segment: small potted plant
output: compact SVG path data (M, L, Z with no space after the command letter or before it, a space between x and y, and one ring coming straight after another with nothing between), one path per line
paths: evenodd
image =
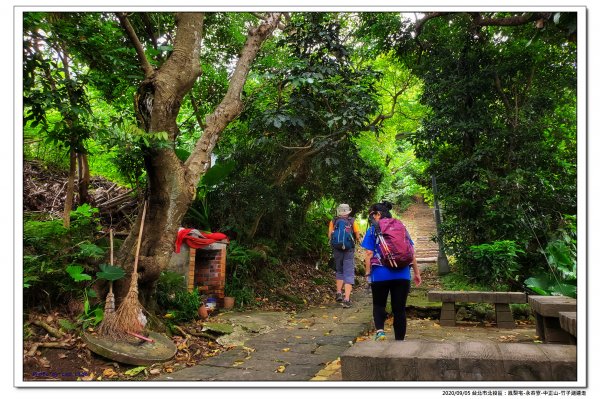
M225 295L223 301L223 308L227 310L231 309L234 307L235 303L235 298L226 283L224 293Z

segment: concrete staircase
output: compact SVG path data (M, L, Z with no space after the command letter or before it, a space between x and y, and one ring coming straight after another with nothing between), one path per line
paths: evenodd
M434 209L423 203L414 203L404 212L400 216L400 220L404 223L408 230L415 245L417 259L419 263L436 263L438 254L438 244L430 239L437 233L435 222Z

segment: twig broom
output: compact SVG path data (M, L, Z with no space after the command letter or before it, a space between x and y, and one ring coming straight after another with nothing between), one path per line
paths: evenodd
M106 298L104 310L104 316L103 320L114 318L115 314L115 299L113 291L113 282L111 279L109 282L109 291ZM113 253L114 255L113 238L113 229L110 229L110 265L113 266L114 264L114 260Z
M146 211L146 202L144 202L143 210L134 263L134 267L131 277L130 286L127 295L112 316L104 319L98 331L101 335L105 335L114 338L129 338L129 335L141 333L145 326L143 311L145 310L139 301L138 294L138 277L137 268L139 260L139 255Z

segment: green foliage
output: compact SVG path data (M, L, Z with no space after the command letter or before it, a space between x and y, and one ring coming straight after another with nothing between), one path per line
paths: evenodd
M66 319L59 319L58 322L62 330L67 331L67 332L74 331L77 327L77 325L73 323Z
M165 311L173 315L171 321L176 322L174 323L195 320L198 316L198 309L202 301L199 293L196 288L191 292L187 291L184 276L172 271L167 270L162 271L157 283L156 294L157 304Z
M517 27L491 26L476 30L468 13L455 13L428 21L415 41L412 22L399 13L292 13L284 30L265 43L244 87L244 111L222 134L215 149L217 161L202 180L186 221L197 227L225 231L235 239L227 288L246 304L255 300L251 281L259 276L276 282L273 258L323 259L327 255L326 226L336 203L350 203L358 214L375 200L388 199L402 209L416 194L429 198L430 175L436 175L444 218L442 228L447 249L469 272L491 284L508 284L510 273L538 278L542 247L551 269L566 282L573 281L576 270L569 242L553 237L560 227L562 214L576 213L576 71L576 47L563 39L576 33L576 13L557 12L542 30L530 24ZM113 13L81 12L26 12L23 21L24 155L66 165L68 148L89 154L91 170L140 190L145 184L145 160L151 151L173 150L185 161L203 132L203 118L211 113L228 89L231 68L245 42L247 28L258 20L252 13L206 13L201 61L203 75L177 107L177 136L169 138L165 132L147 133L137 127L131 101L143 77L134 48L123 39L123 30ZM74 281L94 272L105 248L92 237L99 225L87 208L75 212L72 228L65 231L60 221L26 220L24 227L24 284L27 297L41 295L58 300L81 289L90 280ZM159 68L172 53L176 22L173 13L128 13L151 66ZM501 242L518 242L520 270L508 245L502 248ZM473 264L487 263L489 272L481 273ZM534 287L556 285L538 279Z
M69 229L62 228L62 220L53 219L42 221L25 219L23 249L24 298L25 308L43 304L50 306L73 299L83 301L83 311L78 317L78 323L85 328L98 325L104 317L104 301L99 301L97 293L90 288L94 283L92 275L98 261L106 256L106 249L95 236L100 227L96 208L84 204L71 213L72 222ZM101 264L96 277L112 281L118 280L124 276L124 271L117 267ZM68 331L74 329L73 325L61 319L61 327Z
M353 208L360 209L367 205L381 178L381 171L365 162L352 138L369 128L369 119L376 109L375 82L379 74L371 68L352 64L350 41L344 41L343 23L338 16L319 13L295 14L288 29L271 53L258 61L256 81L249 82L248 103L239 121L228 129L218 147L217 152L222 158L236 160L235 172L228 176L220 190L209 195L214 225L227 227L238 232L240 241L251 242L256 236L280 242L280 248L303 250L307 248L315 230L308 215L314 205L325 198L352 204ZM320 256L322 246L318 243L316 256Z
M97 298L97 293L93 290L87 288L83 290L84 296L83 300L84 308L83 312L78 317L79 322L81 323L83 328L86 329L89 327L97 326L104 318L104 303L97 301L93 305L89 298Z
M452 272L440 277L441 284L444 290L453 291L489 291L494 290L490 286L483 284L479 281L474 278L474 276L468 275L459 270L452 270Z
M430 108L421 128L410 136L418 157L430 163L426 173L436 176L444 219L442 229L447 250L475 273L471 248L484 244L505 241L516 242L524 252L519 256L522 267L518 275L530 275L539 260L538 250L559 226L561 214L574 213L576 206L576 49L564 40L564 35L551 28L540 32L531 24L515 27L491 27L478 31L472 29L470 15L458 13L428 21L419 38L421 45L428 50L421 53L420 63L410 64L414 73L423 81L422 103ZM490 284L505 284L510 275L491 271L490 275L481 275ZM511 251L506 248L507 262L512 258ZM518 271L515 264L506 270Z
M207 171L202 177L197 189L196 197L184 218L183 222L200 229L211 230L210 219L209 220L210 211L208 195L212 190L217 190L221 187L224 180L235 168L235 163L231 159L218 163L211 167Z
M508 240L503 240L487 244L474 245L470 247L470 252L465 258L458 258L462 261L461 268L463 273L472 277L476 280L490 286L496 290L505 290L518 276L521 268L518 262L518 255L525 252L518 248L515 242Z
M542 252L547 262L546 267L542 267L535 271L534 275L524 281L526 286L541 295L563 295L576 298L577 294L577 252L576 229L576 221L575 216L566 216L564 222L564 227L557 232L556 237L550 241Z
M237 241L233 240L228 247L225 290L225 294L236 298L236 306L243 306L254 305L256 296L255 291L258 280L263 285L267 284L275 286L281 280L281 276L276 273L272 273L272 268L280 264L280 260L273 253L273 249L267 244L259 244L252 248L248 248Z
M23 267L25 295L25 303L35 303L43 297L58 301L78 294L82 288L81 282L93 280L90 273L94 269L94 264L106 254L106 248L99 246L96 242L95 234L100 226L96 214L98 210L86 204L79 207L71 213L72 222L70 229L65 229L62 225L62 220L56 219L41 221L26 218L23 228Z
M80 265L70 264L66 269L66 271L75 282L85 281L89 281L93 278L90 275L83 273L84 267Z
M99 268L102 270L95 275L99 279L110 281L115 281L125 277L125 270L119 267L107 264L100 264Z

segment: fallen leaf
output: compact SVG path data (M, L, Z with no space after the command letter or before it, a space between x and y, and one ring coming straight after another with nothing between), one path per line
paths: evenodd
M104 369L102 374L104 377L111 378L118 376L118 373L116 372L111 368L106 368L108 369Z
M63 359L67 358L67 355L63 353L62 353L58 355L58 358Z
M283 347L282 352L289 352L290 350L290 348L284 348Z
M94 373L91 373L90 375L82 377L81 378L82 381L90 381L94 379Z
M235 363L231 364L235 367L236 367L244 363L244 361L240 360L236 361L233 362Z
M173 372L173 368L171 367L165 367L164 371L168 373L172 373Z
M182 350L187 349L187 343L185 342L183 342L178 345L177 344L177 349L181 351Z
M279 366L276 370L277 373L281 373L285 372L286 367L284 365L280 365L282 366Z
M137 375L141 372L146 369L146 366L141 366L125 371L124 375L132 376L132 377Z
M152 369L149 371L150 375L159 375L160 373L160 369L156 368L154 369Z

